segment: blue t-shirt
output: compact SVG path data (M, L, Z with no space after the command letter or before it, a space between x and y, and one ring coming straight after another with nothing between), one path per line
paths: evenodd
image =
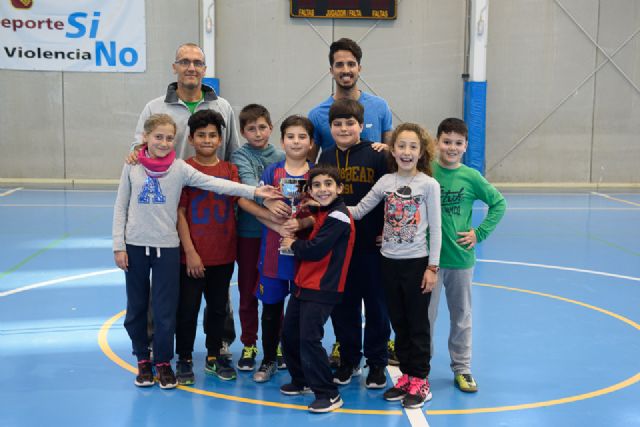
M392 130L392 115L389 107L386 101L378 96L372 95L362 91L358 101L364 106L364 127L360 139L375 142L382 142L382 133ZM334 101L331 95L328 99L312 109L309 113L308 117L314 125L314 143L324 151L336 145L330 133L329 114L329 110Z

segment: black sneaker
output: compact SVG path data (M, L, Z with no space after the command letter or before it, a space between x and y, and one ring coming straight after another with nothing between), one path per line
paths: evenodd
M148 387L153 386L155 382L152 367L151 360L142 360L138 362L138 374L135 379L134 384L139 387Z
M395 341L393 340L389 340L387 344L388 356L388 364L394 366L399 366L400 363L397 357L397 355L395 351Z
M244 346L241 356L237 363L237 369L244 371L252 371L255 367L256 361L256 357L258 353L258 350L255 344L248 346Z
M282 351L281 344L279 344L277 348L276 361L277 365L277 369L282 370L287 369L286 361L285 360Z
M327 397L316 398L308 407L309 412L316 413L325 413L330 412L343 406L343 402L339 394L331 398Z
M340 343L336 341L333 345L332 348L331 352L328 358L329 360L330 367L333 369L337 369L340 365Z
M312 390L307 386L300 386L296 384L292 383L285 383L280 388L280 392L285 395L292 396L312 393Z
M176 377L178 384L183 385L193 385L195 381L195 376L193 370L193 365L192 360L179 359L176 363Z
M366 379L365 384L366 388L373 389L380 389L386 387L387 383L387 380L385 371L385 367L372 365L369 368L369 372Z
M357 376L361 375L361 368L346 364L341 364L337 369L334 374L333 379L333 383L341 385L345 385L350 383L353 376Z
M220 358L208 357L204 369L207 374L217 376L219 379L227 381L230 380L235 380L237 375L235 369L231 365L231 360L221 356Z
M383 397L386 401L395 401L402 400L407 394L409 390L410 382L410 378L407 374L403 374L397 381L395 385L384 392Z
M159 363L155 365L157 375L159 384L162 389L172 389L178 386L177 380L170 363L166 362L162 363Z

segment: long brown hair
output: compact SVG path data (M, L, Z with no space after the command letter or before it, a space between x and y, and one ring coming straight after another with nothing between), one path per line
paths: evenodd
M432 177L431 162L434 158L435 154L435 142L427 130L418 124L414 123L406 122L397 126L394 130L391 138L389 151L393 152L394 147L398 137L401 132L408 131L413 132L417 135L420 142L420 151L421 153L417 163L417 170L426 174ZM389 168L391 172L397 172L398 168L397 162L393 156L389 156Z

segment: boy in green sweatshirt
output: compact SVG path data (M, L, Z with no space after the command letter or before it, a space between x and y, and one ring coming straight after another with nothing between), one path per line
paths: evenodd
M472 319L471 288L475 258L475 245L486 239L495 228L506 210L506 202L500 192L485 179L479 172L460 163L468 145L468 130L464 121L456 118L447 118L440 123L437 133L438 159L432 163L433 176L441 185L442 241L438 282L432 293L429 309L429 319L433 336L440 295L444 287L450 318L450 331L448 344L455 384L462 392L477 392L477 385L471 373ZM475 200L480 200L488 206L488 213L478 227L472 228L472 209Z

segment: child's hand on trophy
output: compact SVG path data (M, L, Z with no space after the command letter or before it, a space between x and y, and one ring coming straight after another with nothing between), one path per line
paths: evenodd
M294 238L288 237L284 237L281 239L280 246L280 251L290 251L292 245L295 240Z

